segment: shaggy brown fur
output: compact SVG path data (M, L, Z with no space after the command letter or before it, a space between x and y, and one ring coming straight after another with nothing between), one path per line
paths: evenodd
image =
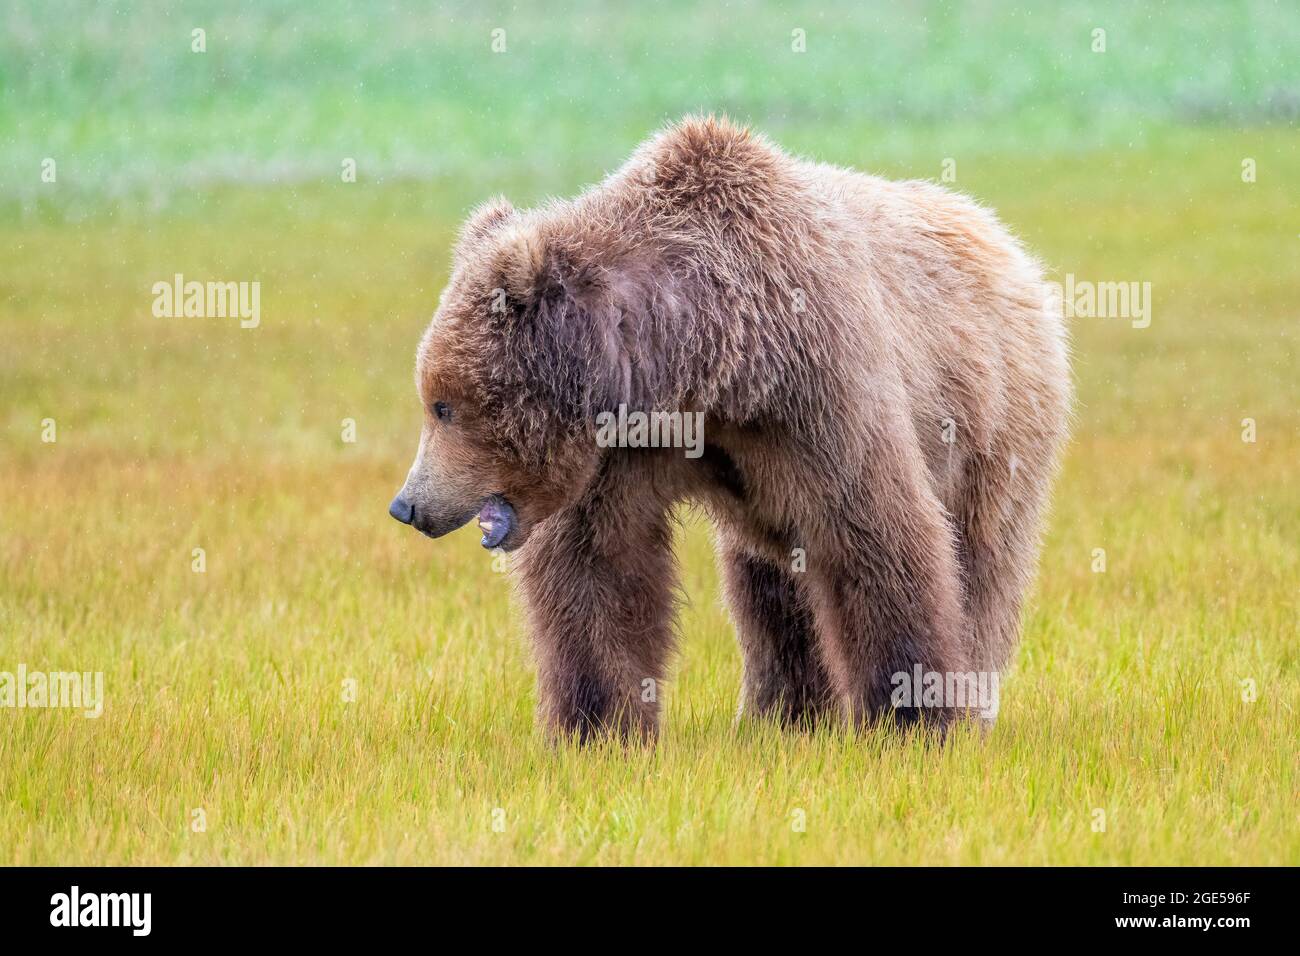
M671 508L681 500L698 502L711 514L744 663L742 710L802 723L837 708L857 719L950 720L954 712L891 707L892 674L1002 669L1017 641L1021 599L1034 569L1041 515L1067 422L1070 392L1064 329L1047 307L1039 268L990 213L960 196L923 182L894 182L792 158L761 138L722 120L688 118L646 142L620 171L574 200L522 213L500 199L479 208L463 229L450 282L418 353L417 383L427 413L419 454L393 512L433 536L464 524L489 500L513 507L502 548L515 549L539 664L541 713L552 731L586 736L597 730L653 733L673 642ZM705 452L692 460L679 448L599 448L595 417L622 404L633 410L703 411Z

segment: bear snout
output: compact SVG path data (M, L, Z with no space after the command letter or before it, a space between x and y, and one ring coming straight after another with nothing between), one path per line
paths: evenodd
M427 537L436 539L462 527L475 517L479 509L479 503L475 503L470 507L458 512L448 512L441 502L430 502L415 495L415 500L409 497L405 486L391 502L388 510L391 517L414 528Z
M408 501L399 493L391 502L388 510L391 517L405 524L412 524L414 517L414 505Z

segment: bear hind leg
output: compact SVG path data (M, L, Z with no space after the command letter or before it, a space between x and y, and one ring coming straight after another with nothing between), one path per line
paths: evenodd
M743 658L741 715L776 719L783 725L808 729L839 703L818 655L813 615L797 574L768 559L728 545L722 545L722 559L725 588Z
M1000 672L1009 662L1020 636L1022 602L1032 582L1038 554L1043 509L1052 466L1050 454L1033 454L1033 448L1022 449L1020 457L1012 453L976 456L968 463L963 491L954 511L964 583L965 606L973 628L972 665L981 670Z

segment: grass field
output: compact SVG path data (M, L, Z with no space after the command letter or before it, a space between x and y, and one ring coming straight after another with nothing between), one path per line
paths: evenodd
M1300 660L1296 597L1300 571L1300 191L1300 138L1295 127L1300 16L1283 4L1194 4L1134 13L1127 4L1072 4L1061 14L1013 15L999 5L898 4L885 11L741 4L705 13L606 12L582 5L567 19L399 8L392 19L291 4L225 14L215 3L114 13L32 3L7 10L0 72L0 669L103 671L104 713L0 708L0 864L319 863L1300 864ZM958 188L992 205L1060 277L1152 283L1152 323L1080 318L1072 324L1079 405L1021 648L992 735L959 733L944 747L889 734L793 733L733 722L741 672L703 523L684 513L679 552L687 602L661 739L654 749L548 747L533 726L533 669L509 583L467 530L435 543L396 526L385 510L413 455L419 414L411 374L414 347L446 276L448 246L465 208L497 191L522 204L596 180L664 118L695 108L727 108L802 153L898 177L933 178L954 157ZM261 282L262 321L153 318L150 286L174 275ZM208 61L188 52L190 28L208 22ZM510 51L494 61L487 34L500 20ZM1094 23L1108 26L1107 53L1088 50ZM358 183L339 182L339 160L358 157ZM789 54L791 28L807 28L808 54ZM38 178L45 156L59 160L56 184Z

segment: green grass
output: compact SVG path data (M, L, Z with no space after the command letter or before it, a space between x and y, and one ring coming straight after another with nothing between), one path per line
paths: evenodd
M1196 5L1184 23L1151 23L1142 58L1126 57L1122 39L1147 22L1120 4L1035 20L1029 34L1057 41L1096 14L1110 22L1109 78L1052 69L1053 55L1004 35L1009 13L979 4L920 31L890 8L875 27L894 39L859 57L847 39L876 15L828 13L823 22L843 53L797 67L755 60L752 46L770 32L788 49L786 15L744 5L719 18L596 14L522 29L548 56L515 61L496 83L455 42L487 21L471 11L435 31L448 56L425 63L409 30L357 21L295 9L233 18L209 32L241 38L244 60L227 66L228 101L179 64L145 58L139 78L120 65L123 45L84 23L61 41L79 51L65 71L4 57L4 158L45 155L41 129L63 144L58 190L37 199L16 179L0 185L0 668L103 670L105 714L0 709L0 863L823 863L1292 864L1299 862L1300 643L1296 642L1300 482L1297 324L1300 136L1268 111L1287 86L1274 51L1294 49L1298 18L1270 5ZM1153 283L1152 327L1087 318L1073 324L1079 417L1057 491L1037 589L995 732L934 745L893 734L793 733L733 722L740 668L703 524L685 514L679 549L687 608L657 747L551 748L533 727L533 671L510 585L466 530L434 544L396 526L384 512L412 457L419 414L410 373L415 344L445 278L448 245L464 208L494 191L524 202L595 179L667 112L735 104L781 141L811 155L898 176L937 177L943 156L958 159L958 187L993 205L1058 275ZM262 327L241 331L235 319L153 319L149 287L172 274L262 281ZM422 168L343 185L331 171L355 118L378 166L424 146L444 121L464 135ZM192 175L210 136L254 164L281 158L303 173L281 183ZM370 66L389 114L331 94L339 65ZM1184 87L1236 111L1180 114ZM259 135L301 106L304 118L276 143ZM30 10L44 49L60 13ZM155 26L133 23L131 44L159 44ZM1052 119L1077 82L1085 108ZM138 196L135 177L157 184L161 209ZM270 40L247 25L262 18L285 24ZM1258 183L1241 182L1241 158L1257 159ZM924 89L888 76L905 61ZM357 443L340 441L341 419L357 420ZM45 417L57 419L58 442L41 443ZM389 75L367 50L395 50ZM975 105L1002 102L1008 113L982 118ZM1091 572L1093 548L1107 551L1106 573ZM206 549L206 573L190 570L194 547ZM1257 421L1258 441L1240 440L1246 417ZM881 132L898 97L898 128ZM1081 115L1108 102L1117 115Z
M930 162L1020 148L1041 156L1103 145L1139 143L1169 124L1292 124L1300 114L1300 19L1286 0L1182 0L1136 4L1121 0L1053 5L922 0L887 3L765 2L621 4L559 0L532 11L529 4L395 0L380 9L346 0L150 0L120 4L67 0L16 0L0 12L0 135L0 210L32 216L48 205L76 218L107 197L129 209L169 207L210 184L337 182L343 157L355 158L362 181L438 180L454 195L470 180L487 188L506 179L537 193L564 190L625 159L625 149L658 123L696 109L726 111L780 137L788 146L840 162L908 159L920 147L935 151ZM59 188L51 191L38 174L46 156L59 162ZM191 52L193 29L206 30L206 53ZM491 52L494 29L505 30L505 52ZM1092 52L1095 29L1105 29L1106 52ZM795 29L804 31L805 53L791 50Z

